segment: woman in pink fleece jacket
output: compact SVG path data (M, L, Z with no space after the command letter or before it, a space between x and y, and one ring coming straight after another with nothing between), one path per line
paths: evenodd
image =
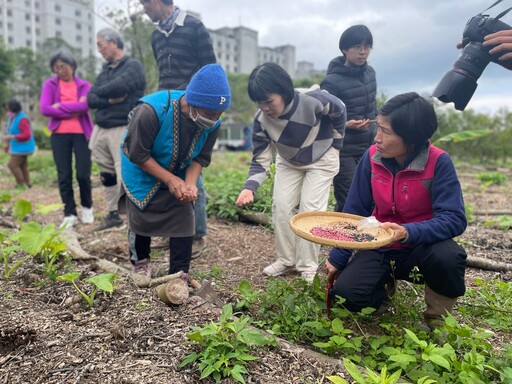
M87 103L87 94L91 87L89 82L81 79L75 75L77 64L71 53L66 50L58 50L50 59L50 67L56 75L44 82L40 99L40 108L42 115L49 117L48 128L51 132L51 145L54 159L57 169L60 194L64 205L64 220L61 224L61 228L73 227L78 221L73 189L73 180L72 157L74 151L76 168L76 176L79 186L81 206L81 222L87 224L93 223L91 180L91 155L88 145L88 140L91 134L93 126Z

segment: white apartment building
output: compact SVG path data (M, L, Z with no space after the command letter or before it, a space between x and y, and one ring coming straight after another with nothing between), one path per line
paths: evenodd
M61 38L73 47L77 48L82 57L94 56L96 51L94 1L80 0L0 0L0 37L6 46L13 48L26 47L37 51L47 38Z
M47 38L61 38L73 47L77 48L82 57L96 56L96 50L94 0L0 0L0 37L9 48L27 47L37 52ZM272 48L258 46L258 32L242 26L234 28L226 27L215 30L209 30L217 60L227 72L249 74L257 65L270 61L281 65L294 79L296 70L295 47L290 44ZM186 11L200 19L200 15L192 11Z
M234 28L225 27L215 30L209 30L217 60L223 67L228 72L248 74L258 65L268 62L274 62L282 66L290 75L293 79L295 76L295 65L296 61L295 52L295 47L291 45L285 45L273 48L258 46L258 32L248 28L241 26Z

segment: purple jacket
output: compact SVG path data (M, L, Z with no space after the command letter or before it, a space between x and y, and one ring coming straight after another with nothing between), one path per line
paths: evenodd
M40 100L40 110L42 115L50 118L48 128L52 133L59 127L61 120L70 118L74 115L79 115L79 121L83 129L85 137L89 139L92 133L93 125L86 98L91 86L89 82L74 76L74 80L77 86L77 98L79 99L84 95L86 100L61 104L58 109L51 106L57 103L61 103L60 96L59 81L57 75L45 81L43 85Z

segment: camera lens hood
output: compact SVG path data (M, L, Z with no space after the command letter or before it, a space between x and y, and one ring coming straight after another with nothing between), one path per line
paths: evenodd
M432 95L445 103L453 102L456 110L463 111L471 99L478 85L475 80L461 71L451 70L445 74L434 90Z

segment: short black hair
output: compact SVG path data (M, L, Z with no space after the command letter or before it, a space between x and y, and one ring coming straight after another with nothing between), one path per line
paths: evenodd
M22 110L21 105L18 100L14 99L11 99L7 101L6 105L9 111L10 111L16 114L20 112Z
M77 63L74 57L71 53L71 52L66 49L60 49L51 56L50 61L50 68L53 72L53 68L57 60L59 60L69 65L73 68L73 75L77 67Z
M161 0L164 4L169 5L173 5L173 0Z
M437 129L438 124L436 115L433 104L415 92L410 92L395 96L385 103L379 112L380 116L386 117L395 133L402 138L406 146L414 146L416 151L423 148L428 142Z
M286 106L293 100L295 91L291 77L282 67L275 63L268 62L254 68L249 77L248 84L248 94L252 101L259 102L267 100L269 95L273 93L278 94L282 96Z
M354 25L345 30L342 34L339 41L339 47L340 51L347 50L355 45L361 44L365 44L373 48L373 38L370 30L364 25Z

